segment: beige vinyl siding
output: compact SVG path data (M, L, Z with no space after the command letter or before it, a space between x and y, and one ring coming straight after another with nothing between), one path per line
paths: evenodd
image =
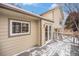
M39 45L40 47L41 43L40 44L41 36L41 23L40 22L42 21L36 21L37 25L36 23L37 28L38 32L37 30L37 36L38 34L37 39L37 45Z
M25 35L13 37L8 37L8 18L18 19L19 21L20 17L10 17L2 15L0 15L0 55L13 55L23 51L34 46L35 45L37 45L37 41L39 41L36 39L39 39L37 34L40 34L36 32L38 31L37 27L38 28L37 24L39 24L37 22L28 18L28 20L26 19L21 18L21 20L31 21L31 34L29 35Z

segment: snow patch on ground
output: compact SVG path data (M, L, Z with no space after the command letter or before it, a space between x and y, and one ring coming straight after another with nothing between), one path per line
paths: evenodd
M45 49L41 49L40 51L38 50L33 51L31 54L33 56L54 56L55 55L64 56L68 55L66 56L70 55L70 45L61 41L57 41L59 42L52 43L48 42L51 44L44 46L47 48Z

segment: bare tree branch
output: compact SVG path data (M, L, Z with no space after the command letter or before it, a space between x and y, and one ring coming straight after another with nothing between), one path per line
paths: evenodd
M71 19L69 20L72 20L76 27L79 32L79 28L75 19L77 18L77 21L79 19L79 15L76 15L79 14L79 4L77 3L64 3L62 4L58 4L61 5L63 10L67 13L69 14L72 13L73 14L75 12L75 14L74 14L75 15L70 15Z

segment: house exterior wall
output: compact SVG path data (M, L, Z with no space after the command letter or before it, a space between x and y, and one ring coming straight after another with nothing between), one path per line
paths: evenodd
M61 24L60 23L63 19L63 11L60 11L62 10L58 7L55 8L40 16L43 16L53 21L54 21L53 27L56 28L61 28Z
M0 55L13 55L23 51L34 46L35 45L39 44L38 41L39 43L38 39L39 41L39 34L40 36L38 28L39 27L38 24L38 22L34 20L27 18L29 19L25 19L18 17L14 17L2 15L0 15ZM12 37L8 37L8 30L9 32L8 27L8 18L10 18L19 20L22 19L20 20L30 21L31 23L31 33L28 35L24 35Z
M6 9L2 8L0 10L0 55L5 55L3 56L8 55L6 56L11 55L13 55L19 53L32 47L36 45L44 45L46 43L45 38L45 27L43 26L47 25L51 25L52 27L52 34L53 32L53 20L50 21L50 18L49 20L41 19L40 18L31 16L27 14L28 15L24 14L21 14L21 13ZM26 21L30 21L31 23L31 33L28 35L21 35L12 37L10 36L9 38L9 20L12 19L13 21L13 19L17 20Z

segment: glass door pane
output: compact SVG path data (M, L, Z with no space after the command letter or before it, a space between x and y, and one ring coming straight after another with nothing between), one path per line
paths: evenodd
M45 31L45 41L49 40L48 39L48 26L46 24Z

